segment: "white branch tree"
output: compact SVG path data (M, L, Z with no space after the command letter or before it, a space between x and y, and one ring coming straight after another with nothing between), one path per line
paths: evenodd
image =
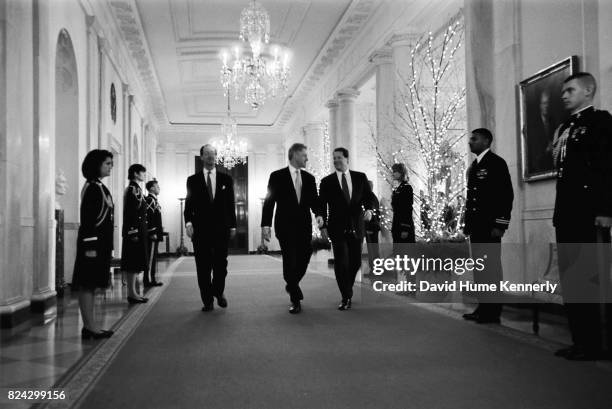
M399 162L404 162L409 170L411 180L415 179L420 191L415 191L415 207L419 216L415 218L418 236L425 241L453 240L460 237L461 222L463 209L463 196L465 191L466 125L465 100L466 95L464 70L461 64L455 64L456 53L461 49L464 32L463 20L460 16L457 21L449 23L446 29L437 36L429 33L420 37L411 48L410 65L404 76L398 73L400 85L394 108L394 117L390 122L396 132L400 144L392 144L390 152L384 152L377 142L377 155L382 171L386 173L386 180L391 184L391 164Z

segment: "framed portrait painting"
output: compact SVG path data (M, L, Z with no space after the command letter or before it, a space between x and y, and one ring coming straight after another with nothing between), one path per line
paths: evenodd
M578 70L578 56L571 56L548 67L520 82L520 124L521 136L520 140L523 181L528 182L551 178L556 175L553 163L552 145L555 132L559 125L569 118L570 114L565 108L561 99L561 93L563 82L566 78Z

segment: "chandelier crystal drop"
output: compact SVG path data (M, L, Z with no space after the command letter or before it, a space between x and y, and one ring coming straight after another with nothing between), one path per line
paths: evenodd
M253 0L248 7L242 10L240 18L240 40L248 42L255 58L259 57L264 43L266 44L269 42L270 26L270 21L269 16L266 10L254 0Z
M221 139L212 141L212 144L217 151L217 164L221 165L228 169L230 169L239 164L247 163L248 152L247 143L244 139L238 140L237 121L231 116L230 103L230 97L228 93L227 113L221 124Z
M285 94L288 88L288 81L290 72L289 63L289 51L277 46L271 47L271 53L264 54L264 44L269 43L270 23L269 15L266 10L254 0L242 11L240 19L240 39L249 44L250 52L242 53L240 47L234 47L231 57L226 50L222 50L221 55L222 64L221 75L221 82L226 96L232 88L237 99L242 96L245 103L249 105L256 111L270 97L274 98L280 94Z

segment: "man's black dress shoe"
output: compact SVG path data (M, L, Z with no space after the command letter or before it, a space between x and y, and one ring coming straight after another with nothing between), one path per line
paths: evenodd
M297 303L292 303L291 307L289 309L289 313L292 314L297 314L301 312L301 303L299 302L295 302Z
M146 303L148 300L148 298L139 298L127 297L127 300L129 304L133 304Z
M227 299L225 297L221 296L220 295L217 299L218 306L222 308L226 308L228 305Z
M204 305L201 310L206 312L211 311L214 309L214 305L211 303L212 304Z
M477 320L479 316L476 312L471 312L473 313L467 313L462 315L463 319L471 321L475 321Z
M155 282L150 285L157 287L160 286L163 286L163 283L161 282Z
M498 317L490 317L482 316L478 315L476 319L476 323L481 324L500 324L500 318Z
M112 336L114 332L113 331L103 330L99 331L101 332L94 332L89 330L83 327L81 333L82 339L88 340L86 339L101 339L108 338Z
M345 300L343 299L337 309L342 311L350 309L352 305L351 299L349 299Z

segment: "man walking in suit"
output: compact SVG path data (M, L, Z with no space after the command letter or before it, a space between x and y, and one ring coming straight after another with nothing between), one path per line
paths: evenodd
M156 280L156 270L159 242L163 240L163 231L161 209L157 196L159 195L160 189L158 181L154 179L147 182L145 186L148 192L145 200L147 207L147 219L149 242L148 253L149 257L147 269L144 276L143 283L145 287L161 286L164 285Z
M226 308L228 304L224 296L225 280L227 273L227 260L229 241L236 235L236 219L233 180L230 175L218 172L215 168L217 150L212 145L206 144L200 149L203 171L190 176L187 180L187 194L185 202L184 216L187 235L192 239L194 250L199 288L203 305L202 311L213 311L213 297L216 297L219 307Z
M572 116L556 130L553 146L553 159L557 172L556 195L553 223L556 233L558 261L562 293L573 343L572 347L560 349L555 355L572 360L595 360L605 358L612 347L612 331L610 327L612 312L610 301L601 299L601 294L609 293L610 289L600 287L607 284L603 274L609 274L609 266L600 272L603 266L609 265L609 245L596 243L609 243L612 223L612 115L607 111L594 109L593 104L596 88L595 78L590 73L578 72L565 79L562 90L562 101ZM608 320L606 329L600 325ZM601 342L607 338L608 346Z
M333 161L336 171L322 179L320 186L320 196L321 208L324 218L324 226L321 230L323 238L329 236L332 242L334 257L334 271L342 299L338 309L343 311L352 308L353 287L356 275L361 265L361 253L364 234L364 221L370 221L372 217L372 192L366 175L361 172L352 171L348 170L349 154L347 149L340 147L333 151Z
M263 230L263 235L266 240L270 240L272 216L276 204L276 213L274 221L275 232L281 247L283 266L283 277L286 283L286 290L290 296L291 305L289 312L295 315L301 311L301 301L303 297L299 284L307 269L312 252L311 242L312 238L312 225L311 210L317 217L317 221L321 227L323 222L318 206L318 198L315 180L314 176L303 170L307 161L307 147L300 143L294 143L288 151L289 166L273 172L270 176L268 184L268 193L263 205L261 226Z
M513 191L509 171L505 160L491 151L490 147L494 137L488 129L481 128L473 130L469 142L471 152L475 154L476 158L468 170L467 200L466 204L464 234L469 235L472 246L473 258L487 258L486 267L483 271L474 270L474 278L477 283L498 283L502 280L501 249L501 239L509 225L513 199ZM478 296L479 305L474 312L462 315L464 319L475 321L479 323L499 323L502 305L494 299L494 295L483 293Z

